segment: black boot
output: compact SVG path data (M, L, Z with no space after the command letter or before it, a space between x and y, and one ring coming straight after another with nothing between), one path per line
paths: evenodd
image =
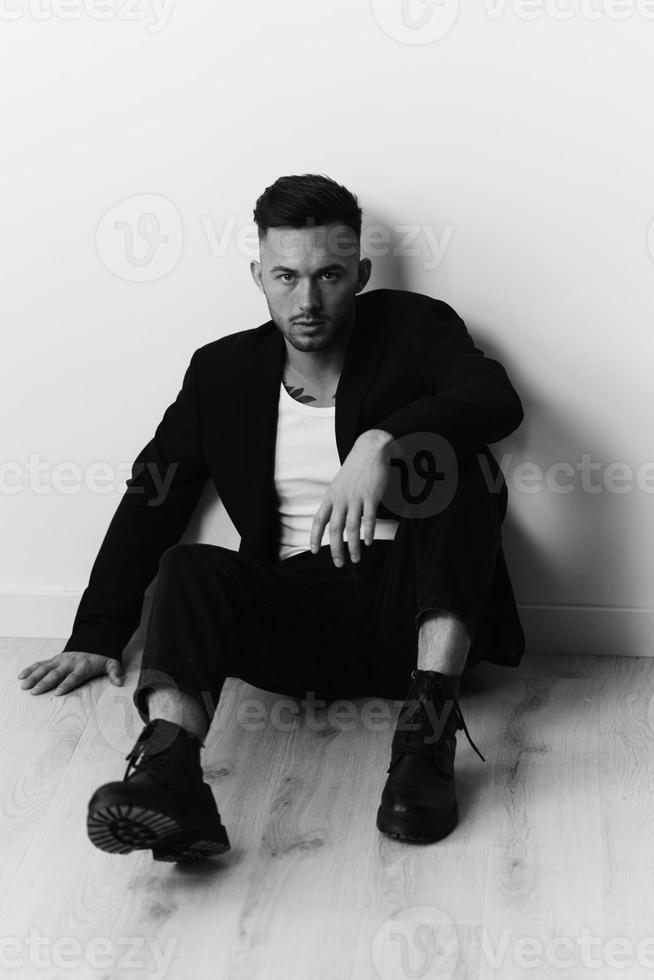
M454 775L454 758L456 746L456 731L462 728L476 753L485 761L470 738L457 701L458 687L457 679L431 671L414 670L405 703L400 713L392 743L390 767L377 816L377 829L393 838L417 842L434 842L447 836L459 822Z
M89 800L87 824L89 838L98 848L113 853L128 853L136 849L152 849L154 860L178 861L210 856L227 851L230 845L210 787L204 782L200 759L201 741L182 727L162 719L156 719L146 725L126 759L128 763L123 780L102 785Z

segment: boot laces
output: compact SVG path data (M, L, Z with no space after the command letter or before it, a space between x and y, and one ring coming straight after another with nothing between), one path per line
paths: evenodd
M473 741L468 730L459 702L453 692L448 691L446 696L441 700L439 718L449 702L449 709L444 724L442 733L438 741L443 737L447 737L446 729L450 727L452 733L458 730L463 730L469 744L483 762L486 762L485 758ZM414 721L431 723L427 708L427 702L429 698L429 692L425 689L424 685L420 685L421 689L417 709L412 717ZM407 733L409 738L417 736L421 738L420 725L417 730ZM416 680L416 671L414 670L411 675L412 679ZM453 726L450 720L453 719Z
M452 696L454 714L455 712L456 726L457 730L463 730L468 742L473 749L483 762L486 762L485 758L472 740L467 727L458 701L456 697Z
M146 724L129 753L124 757L128 762L125 772L124 779L135 770L142 758L147 744L156 728L156 719ZM150 773L154 775L162 773L168 767L171 755L171 750L174 743L172 741L149 753L147 760L147 766Z

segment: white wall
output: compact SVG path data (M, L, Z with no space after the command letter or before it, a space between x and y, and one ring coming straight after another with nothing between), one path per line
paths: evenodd
M453 0L407 7L414 27L403 25L401 0L209 4L189 1L162 10L145 1L130 14L121 0L107 3L102 21L88 0L66 6L0 3L4 111L0 169L3 356L0 371L5 484L24 483L19 493L1 493L0 634L67 636L79 595L123 487L124 473L117 473L110 493L61 493L53 485L53 466L67 460L86 472L91 463L130 464L176 394L191 351L213 338L266 321L267 307L249 279L247 250L232 237L221 255L215 243L230 222L247 232L256 196L281 173L324 172L358 192L369 223L384 223L399 244L403 225L413 225L420 254L379 257L371 286L392 285L426 292L453 304L483 348L503 360L526 405L527 419L517 434L498 446L512 495L504 542L532 648L649 655L654 583L654 483L622 493L541 490L526 494L516 482L519 462L579 464L585 452L603 468L620 460L635 470L654 457L651 395L654 265L647 238L653 215L651 93L654 89L654 2L621 0L480 1L459 10ZM115 220L133 226L142 212L154 212L167 239L148 262L148 242L137 238L131 263ZM237 546L238 537L215 505L199 525L203 538ZM26 464L32 453L50 470L44 493L31 488ZM435 261L433 241L445 249Z

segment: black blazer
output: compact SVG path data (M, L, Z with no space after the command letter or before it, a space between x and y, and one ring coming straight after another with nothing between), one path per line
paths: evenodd
M277 497L273 480L278 398L286 351L283 335L271 320L256 328L233 333L198 348L192 356L176 399L166 410L153 436L136 458L124 493L101 544L64 650L81 650L119 659L140 620L144 590L157 572L162 552L181 538L207 480L211 479L241 538L238 550L270 563L277 562ZM396 437L419 431L437 432L451 442L459 460L483 452L493 473L501 472L487 445L511 434L524 419L521 402L500 362L486 357L474 344L461 318L446 303L408 291L376 290L356 296L355 320L336 394L335 433L341 464L361 432L380 427ZM493 592L500 624L499 645L485 656L498 663L516 664L521 657L524 641L502 555ZM500 473L503 513L506 509L506 485ZM378 517L397 517L380 504Z

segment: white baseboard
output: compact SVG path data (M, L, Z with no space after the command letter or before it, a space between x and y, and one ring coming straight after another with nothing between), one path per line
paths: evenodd
M530 653L553 654L604 655L650 657L654 656L654 609L638 607L619 607L576 605L525 604L517 605L527 640L527 648Z
M586 654L614 655L647 657L654 656L654 609L631 607L616 607L573 605L526 604L518 606L527 639L527 650L533 653ZM54 590L28 591L0 590L0 637L61 638L65 642L69 635L81 595L81 590ZM146 592L144 611L147 611L152 585Z

